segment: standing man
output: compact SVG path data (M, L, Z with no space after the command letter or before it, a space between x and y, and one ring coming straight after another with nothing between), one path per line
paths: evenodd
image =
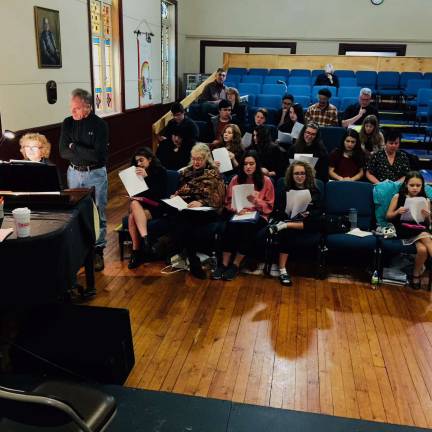
M106 220L105 209L107 201L108 184L106 166L108 151L108 128L106 122L92 112L92 95L84 89L74 89L71 95L70 108L72 116L65 119L62 125L60 141L60 154L62 158L67 159L70 163L67 173L68 188L95 187L95 197L100 219L100 234L95 246L95 271L101 271L104 267L103 250L106 245Z
M345 110L343 115L342 126L347 128L352 125L361 125L366 116L371 115L375 115L379 119L379 114L377 109L371 104L372 98L372 91L368 88L361 88L359 96L358 103L353 104L348 106Z

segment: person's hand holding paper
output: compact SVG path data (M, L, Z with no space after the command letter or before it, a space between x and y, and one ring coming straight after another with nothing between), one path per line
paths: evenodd
M214 149L212 152L213 158L215 162L219 162L218 166L219 170L220 173L224 173L232 170L233 168L230 156L228 151L225 147L221 147L221 148Z
M142 175L137 175L135 165L128 168L119 172L119 176L128 193L131 197L138 194L143 192L149 189Z
M429 203L427 199L423 197L407 197L404 204L403 208L408 210L401 215L401 221L407 221L414 220L418 224L425 221L425 217L429 212Z

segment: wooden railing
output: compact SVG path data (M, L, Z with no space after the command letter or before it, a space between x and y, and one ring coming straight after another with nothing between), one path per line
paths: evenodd
M206 85L216 79L216 70L199 86L191 93L187 96L181 101L182 104L185 109L191 105L195 101L199 98L203 91ZM158 146L159 142L157 136L165 127L168 122L172 119L172 114L170 111L167 113L156 122L152 126L152 137L153 151L155 152ZM225 71L228 66L224 64Z

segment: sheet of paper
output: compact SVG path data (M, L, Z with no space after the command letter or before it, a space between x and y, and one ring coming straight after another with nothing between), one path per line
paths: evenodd
M239 221L254 220L257 216L257 212L255 211L253 212L249 212L242 215L234 215L231 220L234 221Z
M241 143L244 150L252 144L252 134L248 132L247 132L243 135L242 140L242 142Z
M212 151L212 153L214 161L216 161L220 162L220 166L219 169L220 173L222 173L230 171L233 169L232 163L230 158L228 150L224 147L220 148L218 148Z
M183 209L187 208L187 203L179 196L175 196L175 197L167 199L162 199L162 201L171 206L179 210L183 210Z
M211 211L215 209L213 207L203 206L201 207L186 208L188 209L186 210L199 211Z
M233 186L232 207L239 213L243 208L247 208L252 206L251 202L246 197L254 193L254 184L242 184L240 185Z
M149 189L143 177L137 175L135 171L137 167L132 166L128 168L119 172L119 176L129 195L129 196L133 196L143 192Z
M12 232L13 234L13 228L8 228L6 229L0 229L0 242L3 242Z
M420 222L424 222L424 217L421 212L422 209L428 209L428 202L426 198L422 197L407 197L403 206L409 210L407 212L401 215L401 221L407 221L414 220L418 225Z
M315 157L314 158L312 154L303 154L297 153L294 155L294 159L290 159L290 163L293 163L294 160L299 160L307 163L313 167L315 167L316 164L318 160L319 159Z
M288 217L292 219L296 217L300 213L305 211L312 200L310 192L307 188L304 190L291 190L286 193L286 206L285 211Z
M291 133L292 138L297 139L300 134L300 133L304 126L302 123L298 122L296 122L293 126Z
M374 234L372 233L367 231L363 231L358 228L356 228L351 230L347 233L347 234L359 237L364 237L369 236Z
M284 132L278 131L278 141L281 143L291 144L292 142L292 137L290 133L286 133Z

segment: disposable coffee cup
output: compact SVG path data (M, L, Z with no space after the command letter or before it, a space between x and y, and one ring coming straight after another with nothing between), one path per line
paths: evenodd
M31 210L26 207L24 208L17 208L12 211L13 217L14 218L17 235L17 237L26 237L30 236L30 226Z

